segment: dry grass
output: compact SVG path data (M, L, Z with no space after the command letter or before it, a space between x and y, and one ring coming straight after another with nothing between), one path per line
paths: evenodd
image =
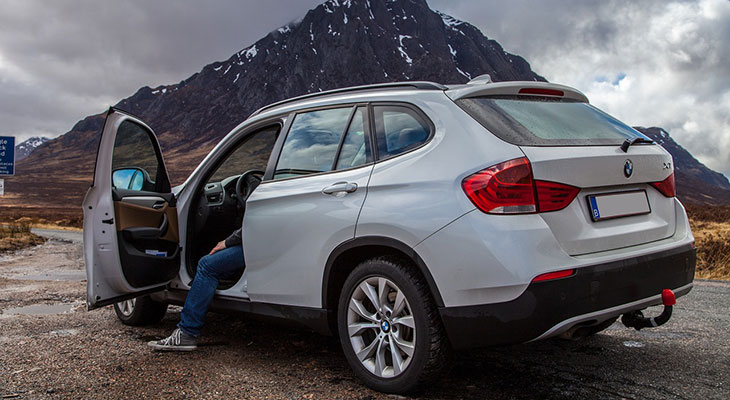
M696 241L698 255L696 277L703 279L711 279L730 280L730 206L712 206L714 207L688 205L687 209L691 227Z
M27 218L20 218L12 222L0 225L0 254L6 252L13 251L32 246L44 243L45 239L30 232L30 230L32 223L32 219L25 217Z
M35 223L35 221L32 225L33 228L46 229L64 231L74 231L79 232L83 230L83 227L69 226L61 225L54 223L45 222L41 223Z
M0 208L0 223L11 223L21 218L31 218L33 227L53 229L74 228L81 228L83 224L83 217L81 207L70 208L66 207L23 207L8 205L2 205Z

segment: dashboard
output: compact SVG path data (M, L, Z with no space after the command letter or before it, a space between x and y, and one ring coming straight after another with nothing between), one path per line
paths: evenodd
M236 184L240 175L234 175L226 178L219 182L214 182L206 183L198 198L195 222L195 231L198 233L213 229L229 233L234 230L240 227L243 210L238 200L236 192Z

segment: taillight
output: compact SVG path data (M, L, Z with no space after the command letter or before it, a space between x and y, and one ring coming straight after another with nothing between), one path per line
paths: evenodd
M536 180L537 195L540 212L554 211L563 209L569 205L577 195L580 190L579 188L563 184L552 182Z
M517 92L520 94L524 94L543 95L563 97L564 96L564 92L560 90L551 89L543 88L522 88Z
M580 189L575 187L554 182L534 180L528 158L523 157L498 164L478 172L465 178L462 183L462 187L467 196L482 212L494 214L515 214L554 211L562 209L569 205L577 195Z
M654 187L666 197L675 197L676 193L675 181L674 176L674 172L661 182L655 182L649 183Z
M574 269L568 269L570 270L565 270L546 273L539 275L532 280L532 282L537 282L557 279L569 277L573 275L575 271Z
M507 161L493 166L478 172L462 180L462 187L469 199L483 212L501 214L524 213L537 212L536 206L531 168L528 160L524 157Z

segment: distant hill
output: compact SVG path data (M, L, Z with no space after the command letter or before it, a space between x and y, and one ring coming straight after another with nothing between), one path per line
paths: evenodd
M665 129L657 127L634 127L665 148L673 156L675 171L675 179L678 197L685 202L697 204L716 205L730 205L730 183L727 177L720 173L712 170L697 160L685 149L674 141Z
M51 139L44 137L32 137L16 145L15 150L15 158L16 162L22 160L28 156L33 151L38 147Z

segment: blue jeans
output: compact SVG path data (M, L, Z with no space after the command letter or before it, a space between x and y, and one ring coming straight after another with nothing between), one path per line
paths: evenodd
M218 251L211 255L207 255L200 259L195 277L181 313L181 319L177 326L186 334L197 337L204 323L205 316L211 303L220 279L224 279L233 276L245 268L242 245L238 245Z

